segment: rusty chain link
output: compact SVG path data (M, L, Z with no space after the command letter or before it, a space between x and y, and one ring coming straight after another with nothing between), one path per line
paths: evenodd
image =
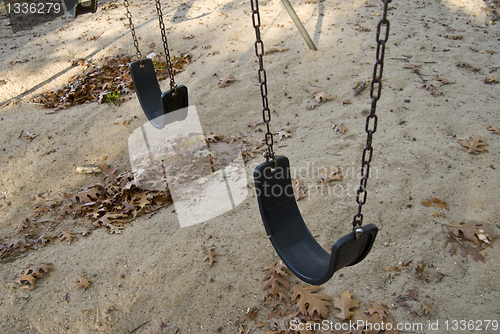
M176 85L175 83L173 71L166 32L162 13L160 0L156 0L155 3L158 16L160 30L161 32L163 44L167 65L168 73L170 81L170 88L175 89ZM132 36L135 48L136 48L136 54L139 60L143 59L139 46L139 44L132 18L132 15L129 8L130 4L128 0L124 0L124 5L127 12L126 16L129 21L129 26Z
M252 16L252 21L255 31L256 36L255 49L255 53L258 58L259 66L258 75L263 108L262 113L263 120L266 125L265 142L268 150L263 154L267 161L274 160L275 156L273 148L274 141L273 138L273 134L270 129L271 114L268 103L268 96L267 77L263 62L264 50L264 45L261 39L260 32L260 25L261 25L259 8L258 4L258 0L251 0Z
M389 37L389 30L390 24L387 18L388 5L392 0L382 0L384 5L383 10L383 15L377 26L376 35L376 59L373 70L373 74L370 89L371 106L369 114L366 119L365 130L367 134L366 144L363 150L362 154L361 175L360 184L356 192L356 201L358 205L357 213L354 216L352 224L353 230L362 225L363 221L362 207L366 203L367 195L366 185L369 177L370 165L373 155L372 138L377 129L378 116L376 114L376 107L381 95L382 85L382 77L384 62L386 43Z
M167 65L168 73L170 81L170 88L174 90L176 86L172 67L170 54L168 44L165 26L164 23L160 0L156 0L156 8L158 16L159 24L162 37L163 44Z
M128 18L129 22L129 26L132 36L135 48L136 48L136 54L139 59L142 59L142 55L139 48L139 43L135 32L135 28L132 19L132 15L129 9L129 5L130 5L128 0L124 0L124 5L127 11L126 17Z
M362 207L366 203L367 197L366 185L369 177L370 165L373 155L372 138L377 129L378 117L376 114L376 109L377 103L380 98L382 89L382 77L384 62L386 41L388 41L390 24L387 18L388 5L392 0L382 0L384 5L383 10L383 15L377 26L376 35L376 60L374 65L370 91L371 105L370 112L366 119L365 130L367 134L366 144L363 150L362 154L361 175L360 184L356 192L356 201L358 205L357 213L354 216L352 224L355 231L362 225L363 221ZM275 155L273 148L273 135L270 129L271 114L268 104L268 93L266 72L263 65L264 46L260 34L260 14L258 4L258 0L251 0L252 16L252 22L256 33L255 53L258 58L259 65L258 74L262 101L263 107L262 111L263 119L267 128L265 136L267 150L264 154L267 161L274 159Z

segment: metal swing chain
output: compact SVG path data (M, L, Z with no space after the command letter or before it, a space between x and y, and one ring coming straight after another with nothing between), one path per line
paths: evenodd
M263 107L262 112L263 121L266 125L265 142L267 146L267 151L263 153L267 161L274 160L275 156L273 148L273 135L270 129L271 113L268 104L268 99L267 76L263 64L264 46L260 34L260 25L261 25L259 8L258 4L258 0L251 0L252 16L253 27L254 27L256 36L255 47L255 53L258 58L259 63L258 76Z
M168 43L167 38L166 31L164 23L160 0L156 0L156 8L158 16L159 24L162 37L163 44L167 65L168 73L170 81L170 86L171 90L176 88L176 84L174 78L173 70L171 60Z
M372 137L376 131L378 118L376 114L376 107L381 95L382 85L382 76L384 63L385 49L386 43L389 37L389 30L390 24L387 18L388 5L392 0L382 0L384 4L383 11L383 15L377 26L376 33L376 40L377 44L376 51L376 60L374 66L372 79L370 89L371 106L370 113L366 119L365 130L367 134L366 146L364 148L362 154L361 176L359 188L356 193L356 201L358 205L357 213L354 216L352 224L354 229L358 234L362 233L361 226L363 222L362 206L366 203L367 195L366 187L369 176L370 165L373 156Z
M142 55L139 48L139 43L136 34L134 25L132 19L132 15L129 9L129 5L130 5L128 0L124 0L124 5L126 9L127 13L126 17L128 18L129 22L129 27L131 31L132 36L135 48L136 48L136 54L138 58L138 59L142 59Z
M160 0L156 0L156 8L158 16L160 29L162 36L163 45L165 53L167 65L168 73L170 81L170 88L173 89L176 87L171 61L167 39L165 26L164 24L163 17ZM130 4L128 0L124 0L124 5L126 9L127 13L127 17L129 21L129 27L131 31L132 36L135 48L136 48L136 54L139 60L143 59L141 51L140 51L138 39L136 34L134 25L132 19L132 15L129 8Z

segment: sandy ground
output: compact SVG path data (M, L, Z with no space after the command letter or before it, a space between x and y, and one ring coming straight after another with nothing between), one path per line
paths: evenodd
M394 1L390 7L391 32L387 50L382 97L378 105L379 123L374 139L374 155L364 220L381 228L373 250L362 264L343 270L323 286L322 292L334 297L349 289L363 304L372 301L387 305L397 323L425 323L449 320L500 320L500 254L496 243L482 251L484 262L450 255L442 225L457 221L482 223L499 232L500 137L487 128L500 125L499 83L485 83L485 78L500 80L500 30L493 2L476 0ZM237 333L240 319L251 309L257 310L257 318L247 321L244 333L266 333L270 328L262 283L263 268L278 260L261 223L256 199L252 187L246 200L236 208L202 224L181 228L172 205L146 220L138 218L118 236L99 229L69 245L56 239L47 245L0 262L0 333ZM62 85L83 69L71 66L69 60L79 58L95 59L122 53L135 55L121 2L104 2L96 14L73 19L65 15L43 26L13 34L2 15L0 47L0 158L0 235L9 241L20 237L14 227L32 214L36 194L55 200L98 181L98 176L75 173L77 166L119 165L121 171L130 170L127 139L132 132L147 120L135 98L120 105L89 103L53 113L30 101L33 95ZM309 50L279 0L261 2L265 49L277 51L265 56L274 131L286 130L294 134L276 143L276 153L288 156L293 167L308 172L298 175L310 191L298 204L313 234L325 248L348 230L356 207L353 190L358 183L361 151L365 141L364 120L370 103L368 90L354 96L353 87L371 77L374 54L374 32L382 8L378 0L292 2L319 50ZM256 140L262 135L247 126L261 119L250 5L247 1L208 0L169 1L164 10L173 55L189 49L194 59L175 79L190 88L190 104L197 108L204 132L229 135L243 132ZM143 54L162 51L153 1L132 2L132 9ZM13 287L29 263L52 262L55 269L37 281L38 288L31 291ZM343 180L330 184L331 193L318 191L315 170L338 165L345 171ZM475 155L462 151L458 141L478 135L483 136L488 152ZM306 107L315 91L326 91L335 98L309 111ZM447 202L450 210L423 206L420 202L434 198ZM202 246L215 246L217 261L209 268ZM420 299L408 301L419 315L400 303L415 288ZM94 282L88 289L78 289L75 281L81 274ZM249 185L253 168L264 159L258 156L246 164ZM219 78L230 75L237 79L225 88L218 88ZM407 333L455 333L472 331L432 330L426 328ZM344 124L348 129L345 134L335 134L332 124ZM113 124L119 118L136 116L129 125ZM419 279L415 269L424 262L426 279ZM37 136L31 140L22 135L24 130ZM459 66L460 62L473 66L477 71ZM426 304L432 311L424 312Z

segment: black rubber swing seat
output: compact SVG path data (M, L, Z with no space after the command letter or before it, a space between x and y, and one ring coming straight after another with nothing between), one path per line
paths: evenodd
M357 237L354 231L337 240L333 245L330 254L321 247L309 231L301 215L294 197L290 174L289 160L284 156L277 156L274 161L268 161L257 166L254 172L254 178L259 208L267 234L277 253L292 273L305 282L314 285L320 285L328 281L336 271L344 267L355 265L364 259L372 248L378 229L374 224L363 225L363 232Z
M129 66L131 75L135 90L142 108L147 117L153 126L160 129L165 126L165 118L163 116L173 111L188 107L188 94L187 87L180 85L173 89L167 91L162 94L157 78L154 65L151 59L143 59L138 61L132 62Z
M79 15L81 15L87 13L95 13L97 10L97 0L63 0L65 6L70 15L75 18Z

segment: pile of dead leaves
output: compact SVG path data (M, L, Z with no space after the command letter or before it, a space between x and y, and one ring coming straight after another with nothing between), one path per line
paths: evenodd
M263 269L267 272L262 279L262 288L268 293L264 301L270 311L266 319L258 320L258 308L251 309L238 321L239 333L251 333L257 328L249 329L251 322L257 320L256 327L266 331L270 334L309 333L314 333L332 313L333 317L331 321L333 328L335 323L339 326L343 323L347 324L354 323L362 324L352 333L382 333L382 330L368 330L365 326L373 328L388 328L387 324L394 324L394 319L390 314L387 306L371 301L367 304L361 305L361 301L353 297L353 293L346 291L337 296L332 297L320 292L321 287L301 284L292 284L288 270L284 264L277 262ZM396 333L396 331L387 330L383 333ZM387 325L382 327L382 322ZM341 331L331 331L336 333Z
M86 187L75 193L67 195L65 199L52 201L42 201L35 205L32 218L27 218L16 226L15 230L19 237L10 240L0 237L0 258L11 257L31 249L36 249L56 240L71 243L77 239L78 235L83 236L90 234L92 230L102 227L108 229L109 233L121 233L122 229L133 220L140 217L147 219L160 209L167 206L172 202L169 190L160 191L144 190L136 186L133 173L129 171L117 174L117 167L101 166L101 182ZM80 229L78 234L74 229Z
M108 57L103 57L94 64L85 60L77 61L72 61L73 66L80 66L85 68L83 74L72 77L68 83L62 86L36 96L31 100L48 108L52 108L56 110L65 109L73 106L91 102L108 103L120 104L124 99L124 97L134 92L134 89L129 69L129 64L133 61L130 56L122 55L116 55ZM172 64L174 74L183 71L183 66L191 62L191 57L188 53L184 53L178 57L173 57ZM168 74L166 62L160 60L160 57L155 56L153 60L156 69L156 73L158 81L166 80Z

